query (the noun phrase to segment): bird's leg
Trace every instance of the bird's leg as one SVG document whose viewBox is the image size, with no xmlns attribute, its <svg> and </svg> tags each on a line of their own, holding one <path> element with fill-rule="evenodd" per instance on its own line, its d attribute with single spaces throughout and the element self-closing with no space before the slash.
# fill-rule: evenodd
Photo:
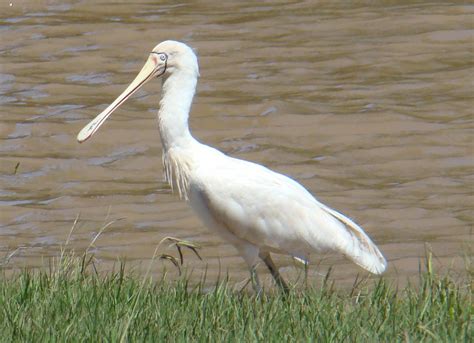
<svg viewBox="0 0 474 343">
<path fill-rule="evenodd" d="M 267 252 L 262 253 L 262 251 L 259 255 L 259 256 L 264 262 L 268 268 L 276 283 L 286 295 L 287 294 L 289 293 L 289 288 L 288 286 L 280 274 L 272 259 L 271 258 L 270 254 Z"/>
<path fill-rule="evenodd" d="M 256 294 L 259 295 L 262 293 L 262 289 L 259 278 L 257 273 L 257 269 L 259 253 L 259 249 L 255 246 L 248 243 L 244 242 L 236 245 L 236 247 L 246 262 L 249 268 L 250 274 L 250 280 L 252 283 L 253 288 Z"/>
<path fill-rule="evenodd" d="M 258 297 L 262 292 L 262 289 L 258 275 L 257 270 L 257 265 L 255 264 L 254 266 L 250 267 L 250 272 L 252 285 L 256 294 L 257 294 Z"/>
</svg>

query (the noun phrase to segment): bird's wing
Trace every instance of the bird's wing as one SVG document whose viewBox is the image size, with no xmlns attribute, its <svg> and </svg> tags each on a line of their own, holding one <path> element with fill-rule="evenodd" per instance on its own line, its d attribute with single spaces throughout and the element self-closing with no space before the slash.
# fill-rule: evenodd
<svg viewBox="0 0 474 343">
<path fill-rule="evenodd" d="M 379 250 L 360 227 L 347 217 L 319 202 L 300 184 L 288 177 L 270 170 L 257 164 L 225 156 L 221 163 L 208 163 L 198 171 L 197 188 L 208 210 L 218 225 L 239 238 L 269 251 L 282 252 L 300 257 L 307 256 L 312 251 L 336 250 L 342 252 L 356 263 L 374 273 L 381 273 L 385 268 L 386 262 Z"/>
</svg>

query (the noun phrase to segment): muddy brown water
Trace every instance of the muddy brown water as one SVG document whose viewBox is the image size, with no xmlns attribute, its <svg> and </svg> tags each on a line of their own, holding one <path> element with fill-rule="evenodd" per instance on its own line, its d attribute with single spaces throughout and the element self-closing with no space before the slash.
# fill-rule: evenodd
<svg viewBox="0 0 474 343">
<path fill-rule="evenodd" d="M 75 138 L 79 130 L 114 99 L 136 75 L 150 51 L 160 41 L 173 38 L 190 44 L 199 55 L 201 76 L 189 123 L 196 138 L 233 156 L 254 161 L 296 178 L 323 202 L 353 218 L 365 228 L 389 260 L 388 276 L 403 279 L 416 274 L 427 244 L 433 250 L 439 264 L 462 273 L 472 240 L 473 206 L 473 133 L 472 129 L 473 87 L 473 6 L 460 3 L 419 3 L 391 1 L 369 6 L 362 2 L 287 1 L 274 3 L 242 2 L 155 2 L 29 1 L 2 2 L 0 16 L 0 256 L 17 251 L 8 263 L 8 268 L 45 266 L 48 257 L 57 255 L 78 213 L 81 217 L 69 245 L 79 251 L 87 247 L 102 224 L 117 219 L 92 247 L 100 265 L 106 269 L 120 259 L 138 267 L 148 263 L 159 240 L 170 235 L 200 243 L 203 263 L 185 251 L 185 265 L 197 275 L 206 268 L 210 277 L 226 271 L 235 282 L 243 282 L 247 276 L 246 266 L 233 248 L 202 226 L 185 203 L 172 194 L 162 177 L 161 147 L 155 119 L 161 83 L 152 82 L 121 107 L 92 140 L 80 145 Z M 333 266 L 335 278 L 350 283 L 361 270 L 339 256 L 314 256 L 311 271 L 315 276 Z M 278 258 L 284 273 L 294 269 L 290 260 Z M 152 270 L 164 268 L 158 261 Z"/>
</svg>

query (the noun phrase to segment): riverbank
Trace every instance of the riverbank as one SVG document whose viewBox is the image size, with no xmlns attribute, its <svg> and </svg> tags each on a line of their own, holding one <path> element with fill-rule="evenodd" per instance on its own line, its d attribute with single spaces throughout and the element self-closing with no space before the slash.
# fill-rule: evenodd
<svg viewBox="0 0 474 343">
<path fill-rule="evenodd" d="M 320 286 L 295 289 L 286 297 L 271 289 L 258 297 L 248 291 L 235 291 L 225 279 L 211 290 L 205 289 L 202 283 L 191 285 L 185 275 L 178 280 L 153 280 L 147 276 L 126 272 L 124 266 L 106 275 L 95 272 L 92 255 L 78 256 L 65 253 L 52 262 L 49 270 L 25 270 L 7 275 L 4 270 L 0 277 L 0 323 L 1 341 L 240 341 L 254 341 L 277 342 L 285 341 L 360 342 L 391 341 L 414 342 L 431 341 L 467 342 L 472 333 L 471 281 L 457 280 L 448 275 L 438 275 L 433 269 L 430 256 L 424 261 L 426 272 L 420 272 L 420 283 L 396 290 L 384 277 L 342 292 L 328 280 Z"/>
</svg>

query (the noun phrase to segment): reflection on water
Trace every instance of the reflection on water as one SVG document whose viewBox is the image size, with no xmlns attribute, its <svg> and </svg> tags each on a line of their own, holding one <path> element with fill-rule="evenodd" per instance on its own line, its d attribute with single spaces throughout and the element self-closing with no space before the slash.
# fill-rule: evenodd
<svg viewBox="0 0 474 343">
<path fill-rule="evenodd" d="M 201 76 L 190 122 L 195 137 L 232 155 L 261 163 L 298 179 L 321 200 L 356 219 L 376 241 L 391 262 L 388 274 L 402 278 L 416 273 L 427 242 L 443 264 L 463 269 L 460 255 L 472 236 L 472 178 L 473 154 L 472 129 L 472 6 L 457 4 L 414 4 L 402 1 L 378 5 L 296 2 L 276 4 L 228 3 L 217 9 L 212 2 L 181 4 L 72 2 L 67 4 L 52 2 L 14 2 L 0 13 L 0 75 L 1 189 L 0 254 L 22 248 L 10 265 L 42 265 L 41 256 L 55 255 L 79 212 L 82 217 L 71 244 L 77 248 L 85 248 L 105 221 L 121 218 L 99 239 L 95 252 L 104 265 L 121 257 L 133 261 L 149 260 L 158 241 L 169 235 L 200 242 L 205 248 L 202 254 L 212 276 L 227 268 L 237 281 L 246 277 L 245 265 L 232 248 L 207 231 L 162 180 L 161 147 L 154 116 L 158 106 L 159 82 L 152 83 L 120 109 L 93 140 L 79 146 L 75 140 L 77 132 L 119 94 L 140 69 L 148 53 L 160 40 L 180 39 L 195 47 L 200 59 Z M 335 263 L 336 278 L 350 281 L 361 270 L 339 257 L 324 257 L 313 272 L 322 272 Z M 186 256 L 192 268 L 206 268 L 190 254 Z M 283 258 L 278 263 L 291 266 L 291 262 Z"/>
</svg>

